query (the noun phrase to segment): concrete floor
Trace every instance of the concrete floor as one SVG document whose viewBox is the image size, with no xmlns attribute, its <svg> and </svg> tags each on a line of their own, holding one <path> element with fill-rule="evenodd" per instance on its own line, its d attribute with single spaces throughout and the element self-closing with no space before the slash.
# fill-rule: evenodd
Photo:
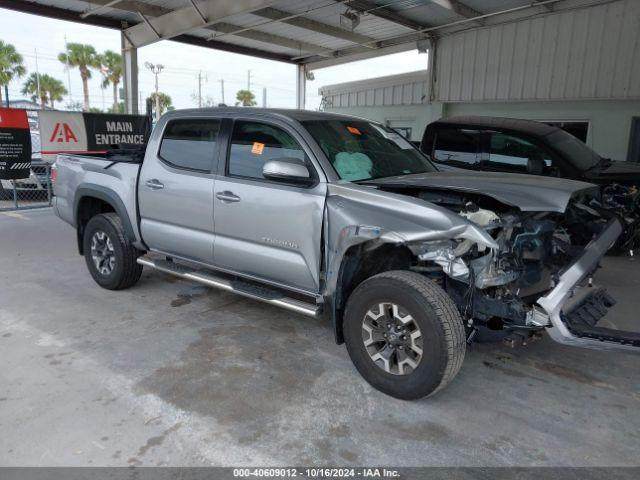
<svg viewBox="0 0 640 480">
<path fill-rule="evenodd" d="M 589 351 L 556 345 L 547 338 L 526 347 L 510 349 L 499 344 L 473 345 L 455 382 L 434 398 L 413 402 L 398 401 L 373 390 L 358 376 L 343 346 L 334 345 L 329 322 L 309 319 L 230 294 L 210 290 L 154 272 L 145 271 L 141 282 L 130 290 L 119 292 L 104 291 L 93 282 L 76 250 L 74 231 L 45 210 L 0 215 L 0 466 L 192 465 L 282 465 L 507 466 L 512 465 L 619 466 L 640 464 L 640 356 Z M 608 257 L 599 278 L 620 301 L 610 317 L 615 326 L 639 318 L 640 261 Z"/>
</svg>

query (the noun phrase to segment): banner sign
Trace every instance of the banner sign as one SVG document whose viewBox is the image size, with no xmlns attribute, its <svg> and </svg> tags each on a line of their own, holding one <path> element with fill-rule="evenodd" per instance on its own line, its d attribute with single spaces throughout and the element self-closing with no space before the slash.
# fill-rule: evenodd
<svg viewBox="0 0 640 480">
<path fill-rule="evenodd" d="M 0 180 L 28 178 L 30 175 L 31 157 L 32 151 L 30 130 L 26 110 L 20 109 L 0 108 Z"/>
<path fill-rule="evenodd" d="M 149 117 L 140 115 L 109 114 L 95 113 L 42 111 L 39 114 L 43 160 L 54 161 L 57 153 L 103 153 L 122 144 L 144 145 L 148 140 L 151 128 Z"/>
</svg>

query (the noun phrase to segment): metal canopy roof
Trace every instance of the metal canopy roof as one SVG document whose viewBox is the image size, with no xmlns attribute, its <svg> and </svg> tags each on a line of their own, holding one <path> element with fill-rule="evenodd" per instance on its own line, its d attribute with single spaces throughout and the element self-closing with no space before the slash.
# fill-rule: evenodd
<svg viewBox="0 0 640 480">
<path fill-rule="evenodd" d="M 0 7 L 64 20 L 68 20 L 121 30 L 131 44 L 140 47 L 165 39 L 264 58 L 306 65 L 311 69 L 415 48 L 417 41 L 444 32 L 480 26 L 486 22 L 499 22 L 501 18 L 516 13 L 525 16 L 539 13 L 567 0 L 412 0 L 97 0 L 0 0 Z"/>
</svg>

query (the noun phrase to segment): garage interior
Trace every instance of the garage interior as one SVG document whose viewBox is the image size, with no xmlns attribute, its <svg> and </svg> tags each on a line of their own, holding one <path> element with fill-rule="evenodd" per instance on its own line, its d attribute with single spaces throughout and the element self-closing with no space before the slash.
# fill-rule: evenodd
<svg viewBox="0 0 640 480">
<path fill-rule="evenodd" d="M 29 212 L 0 212 L 1 271 L 0 340 L 5 365 L 0 370 L 0 416 L 0 455 L 4 466 L 136 466 L 327 465 L 478 466 L 638 466 L 640 375 L 637 356 L 562 347 L 546 337 L 524 348 L 510 348 L 500 343 L 473 344 L 458 379 L 436 397 L 405 403 L 378 393 L 357 375 L 344 348 L 334 344 L 330 320 L 314 320 L 153 271 L 144 271 L 144 281 L 130 291 L 106 292 L 90 281 L 82 258 L 76 254 L 73 231 L 46 209 Z M 0 7 L 121 30 L 127 112 L 137 114 L 137 49 L 163 39 L 296 64 L 296 106 L 304 109 L 306 91 L 314 70 L 414 49 L 425 51 L 424 62 L 413 73 L 322 87 L 323 109 L 379 120 L 419 141 L 426 124 L 442 116 L 476 114 L 512 116 L 574 125 L 599 154 L 638 162 L 640 123 L 640 4 L 634 0 L 382 0 L 316 1 L 48 0 L 0 1 Z M 607 257 L 599 281 L 621 300 L 609 316 L 613 327 L 633 329 L 640 276 L 636 258 Z"/>
</svg>

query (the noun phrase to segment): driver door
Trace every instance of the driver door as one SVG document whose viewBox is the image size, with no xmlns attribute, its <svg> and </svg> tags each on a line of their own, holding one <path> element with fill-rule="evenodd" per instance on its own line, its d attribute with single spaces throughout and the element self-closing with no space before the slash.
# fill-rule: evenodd
<svg viewBox="0 0 640 480">
<path fill-rule="evenodd" d="M 215 267 L 302 291 L 315 293 L 319 291 L 321 237 L 326 188 L 324 177 L 311 161 L 309 149 L 304 147 L 304 141 L 292 130 L 283 124 L 252 120 L 236 119 L 231 129 L 225 165 L 216 178 L 214 198 L 214 224 L 215 236 L 214 261 Z M 281 158 L 297 159 L 309 168 L 311 176 L 317 179 L 314 185 L 306 187 L 293 185 L 267 179 L 262 176 L 263 165 L 268 161 Z"/>
</svg>

